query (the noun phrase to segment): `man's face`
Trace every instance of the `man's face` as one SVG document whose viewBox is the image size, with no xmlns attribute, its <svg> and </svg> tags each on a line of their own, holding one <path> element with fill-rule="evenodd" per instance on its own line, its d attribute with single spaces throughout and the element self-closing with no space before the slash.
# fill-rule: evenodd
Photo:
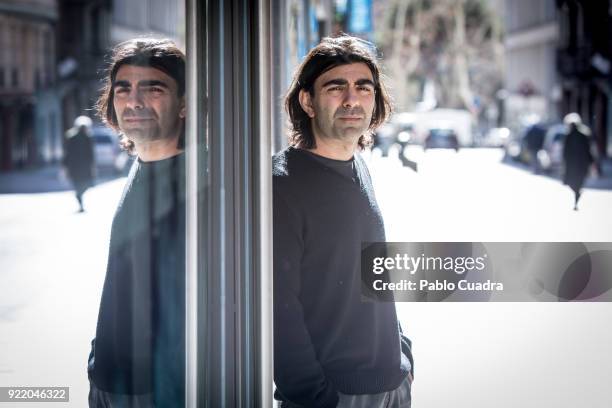
<svg viewBox="0 0 612 408">
<path fill-rule="evenodd" d="M 369 127 L 375 104 L 375 89 L 371 71 L 365 63 L 352 63 L 335 67 L 323 73 L 314 82 L 314 96 L 303 89 L 300 93 L 300 103 L 305 112 L 311 117 L 312 121 L 313 132 L 316 138 L 333 138 L 356 143 Z"/>
<path fill-rule="evenodd" d="M 119 68 L 113 85 L 114 91 L 113 103 L 119 127 L 126 136 L 136 144 L 166 139 L 178 138 L 181 132 L 182 120 L 185 116 L 185 106 L 184 97 L 179 97 L 177 83 L 172 77 L 155 68 L 130 65 L 124 65 Z"/>
</svg>

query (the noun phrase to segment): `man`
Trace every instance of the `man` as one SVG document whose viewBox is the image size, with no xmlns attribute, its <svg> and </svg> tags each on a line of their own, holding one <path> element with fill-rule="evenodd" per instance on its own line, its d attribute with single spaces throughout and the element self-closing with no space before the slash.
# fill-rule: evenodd
<svg viewBox="0 0 612 408">
<path fill-rule="evenodd" d="M 581 190 L 590 168 L 594 160 L 591 150 L 591 145 L 590 138 L 591 132 L 589 128 L 583 124 L 580 115 L 576 113 L 569 113 L 564 118 L 564 123 L 567 127 L 563 150 L 563 155 L 565 167 L 563 182 L 569 186 L 574 193 L 574 210 L 578 211 L 578 202 L 581 196 Z"/>
<path fill-rule="evenodd" d="M 74 126 L 67 131 L 64 146 L 64 156 L 62 162 L 67 174 L 71 181 L 74 188 L 79 207 L 79 212 L 84 212 L 83 197 L 86 190 L 93 184 L 94 170 L 94 156 L 93 145 L 90 136 L 91 132 L 92 122 L 90 118 L 86 116 L 78 116 L 74 122 Z"/>
<path fill-rule="evenodd" d="M 308 54 L 295 75 L 285 103 L 292 127 L 289 147 L 275 156 L 273 173 L 274 213 L 274 323 L 276 398 L 282 401 L 281 407 L 410 407 L 411 363 L 409 340 L 401 336 L 394 303 L 362 301 L 361 290 L 360 257 L 361 245 L 365 242 L 385 241 L 384 227 L 367 168 L 357 151 L 369 142 L 370 133 L 387 119 L 391 108 L 376 59 L 364 41 L 348 36 L 325 39 Z"/>
<path fill-rule="evenodd" d="M 112 223 L 107 269 L 100 307 L 95 339 L 92 344 L 88 367 L 90 383 L 89 407 L 180 407 L 184 406 L 184 300 L 185 284 L 184 259 L 185 241 L 184 208 L 183 147 L 185 112 L 185 58 L 182 52 L 169 40 L 137 39 L 119 44 L 114 51 L 105 87 L 98 103 L 98 112 L 105 123 L 122 134 L 121 144 L 137 156 Z"/>
<path fill-rule="evenodd" d="M 546 129 L 539 121 L 530 125 L 525 135 L 525 137 L 530 163 L 535 174 L 540 174 L 540 165 L 538 157 L 538 152 L 542 149 L 546 133 Z"/>
</svg>

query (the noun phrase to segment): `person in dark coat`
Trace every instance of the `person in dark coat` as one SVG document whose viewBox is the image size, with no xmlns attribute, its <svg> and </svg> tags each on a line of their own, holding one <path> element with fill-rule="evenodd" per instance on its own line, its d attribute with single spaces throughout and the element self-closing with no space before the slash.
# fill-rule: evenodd
<svg viewBox="0 0 612 408">
<path fill-rule="evenodd" d="M 526 140 L 526 144 L 530 155 L 530 160 L 534 173 L 537 174 L 540 172 L 540 168 L 538 158 L 538 152 L 542 149 L 546 132 L 546 129 L 539 123 L 535 123 L 528 129 L 525 136 Z"/>
<path fill-rule="evenodd" d="M 573 190 L 575 197 L 574 210 L 578 209 L 577 205 L 581 194 L 581 190 L 590 167 L 594 160 L 591 150 L 590 135 L 590 129 L 582 123 L 580 116 L 576 113 L 571 113 L 565 116 L 564 121 L 567 127 L 567 135 L 565 139 L 563 150 L 563 156 L 565 164 L 565 171 L 563 181 L 566 184 Z"/>
<path fill-rule="evenodd" d="M 92 186 L 94 175 L 94 154 L 92 141 L 90 136 L 92 123 L 91 119 L 86 116 L 80 116 L 75 119 L 74 126 L 66 132 L 66 138 L 64 148 L 64 155 L 62 163 L 73 186 L 79 206 L 79 212 L 84 212 L 83 199 L 83 195 L 88 188 Z"/>
</svg>

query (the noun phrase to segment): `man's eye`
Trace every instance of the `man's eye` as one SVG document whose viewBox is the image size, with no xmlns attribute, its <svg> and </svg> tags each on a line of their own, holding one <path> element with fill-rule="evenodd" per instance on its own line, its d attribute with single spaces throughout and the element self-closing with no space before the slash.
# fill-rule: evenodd
<svg viewBox="0 0 612 408">
<path fill-rule="evenodd" d="M 333 86 L 335 87 L 331 87 L 327 90 L 334 92 L 343 91 L 343 87 L 341 86 Z"/>
<path fill-rule="evenodd" d="M 143 88 L 142 90 L 144 93 L 153 94 L 159 94 L 163 92 L 163 89 L 160 87 L 145 87 L 147 88 Z"/>
<path fill-rule="evenodd" d="M 118 88 L 115 90 L 115 94 L 125 94 L 129 92 L 130 91 L 126 88 Z"/>
<path fill-rule="evenodd" d="M 360 92 L 370 93 L 374 90 L 370 87 L 366 86 L 361 86 L 357 88 Z"/>
</svg>

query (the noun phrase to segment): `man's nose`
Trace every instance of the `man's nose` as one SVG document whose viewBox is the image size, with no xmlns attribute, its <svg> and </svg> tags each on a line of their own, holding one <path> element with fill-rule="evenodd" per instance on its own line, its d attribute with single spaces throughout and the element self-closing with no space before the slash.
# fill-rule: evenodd
<svg viewBox="0 0 612 408">
<path fill-rule="evenodd" d="M 134 109 L 141 109 L 144 107 L 144 103 L 141 90 L 136 89 L 132 89 L 129 94 L 128 96 L 127 103 L 127 107 Z"/>
<path fill-rule="evenodd" d="M 343 105 L 345 107 L 353 107 L 359 104 L 358 95 L 356 89 L 352 87 L 348 87 L 345 92 L 344 96 Z"/>
</svg>

